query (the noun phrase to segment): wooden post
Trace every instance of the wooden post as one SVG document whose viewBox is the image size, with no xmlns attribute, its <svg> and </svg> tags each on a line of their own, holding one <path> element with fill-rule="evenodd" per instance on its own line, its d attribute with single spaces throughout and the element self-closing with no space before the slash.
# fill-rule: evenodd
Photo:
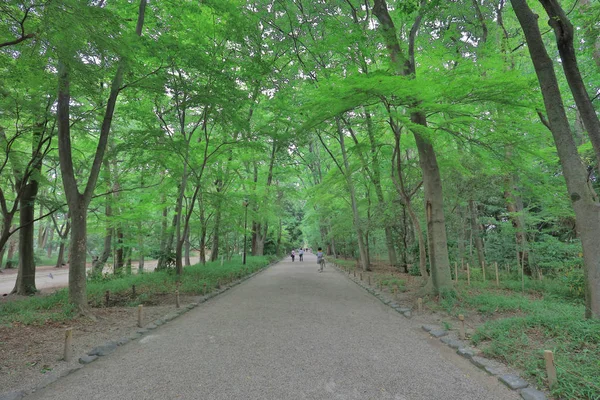
<svg viewBox="0 0 600 400">
<path fill-rule="evenodd" d="M 554 362 L 553 352 L 549 350 L 545 350 L 544 355 L 546 370 L 548 378 L 549 387 L 552 388 L 557 382 L 557 377 L 556 368 Z"/>
<path fill-rule="evenodd" d="M 136 289 L 135 285 L 132 285 L 132 297 L 136 297 Z"/>
<path fill-rule="evenodd" d="M 110 297 L 110 292 L 108 289 L 105 293 L 105 299 L 106 307 L 110 306 L 109 305 Z"/>
<path fill-rule="evenodd" d="M 422 311 L 423 300 L 422 298 L 418 298 L 418 310 L 420 314 Z"/>
<path fill-rule="evenodd" d="M 469 263 L 465 264 L 467 265 L 467 282 L 470 287 L 470 267 Z"/>
<path fill-rule="evenodd" d="M 455 282 L 458 283 L 458 273 L 457 262 L 454 263 L 455 277 Z"/>
<path fill-rule="evenodd" d="M 64 353 L 64 359 L 67 363 L 71 360 L 72 354 L 72 328 L 67 328 L 65 331 Z"/>
<path fill-rule="evenodd" d="M 482 270 L 483 282 L 486 282 L 486 275 L 485 262 L 486 261 L 482 262 L 481 267 L 482 265 Z"/>
<path fill-rule="evenodd" d="M 459 337 L 462 341 L 463 340 L 466 338 L 465 330 L 464 315 L 460 314 L 458 316 L 460 322 L 459 327 Z"/>
<path fill-rule="evenodd" d="M 143 325 L 143 305 L 139 304 L 141 305 L 138 305 L 137 322 L 137 326 L 141 328 Z"/>
<path fill-rule="evenodd" d="M 221 287 L 221 282 L 219 278 L 217 281 L 217 288 L 220 289 Z"/>
<path fill-rule="evenodd" d="M 204 282 L 203 287 L 203 296 L 205 296 L 207 291 L 207 284 L 208 283 Z"/>
<path fill-rule="evenodd" d="M 394 287 L 393 291 L 394 295 L 394 298 L 397 299 L 397 295 L 398 289 L 397 287 Z"/>
<path fill-rule="evenodd" d="M 496 286 L 499 287 L 499 277 L 498 264 L 496 261 L 494 264 L 495 268 L 496 280 Z"/>
<path fill-rule="evenodd" d="M 353 273 L 354 279 L 356 276 L 356 270 L 354 270 Z"/>
<path fill-rule="evenodd" d="M 361 282 L 363 279 L 363 275 L 364 274 L 360 273 L 360 278 Z"/>
<path fill-rule="evenodd" d="M 368 285 L 371 286 L 371 277 L 369 274 L 368 279 Z"/>
</svg>

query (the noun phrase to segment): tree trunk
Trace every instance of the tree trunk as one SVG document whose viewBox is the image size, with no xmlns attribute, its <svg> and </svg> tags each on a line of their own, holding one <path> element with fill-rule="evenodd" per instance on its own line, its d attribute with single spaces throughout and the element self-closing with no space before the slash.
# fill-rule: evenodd
<svg viewBox="0 0 600 400">
<path fill-rule="evenodd" d="M 145 257 L 144 238 L 144 234 L 142 230 L 142 221 L 138 222 L 138 249 L 139 257 L 138 272 L 143 272 L 144 268 Z"/>
<path fill-rule="evenodd" d="M 215 213 L 215 221 L 214 225 L 211 252 L 210 261 L 214 261 L 218 260 L 219 252 L 219 241 L 220 231 L 221 217 L 220 200 L 217 204 L 217 209 Z"/>
<path fill-rule="evenodd" d="M 574 29 L 567 16 L 557 0 L 540 0 L 549 17 L 548 23 L 553 29 L 555 33 L 556 41 L 561 60 L 564 73 L 584 125 L 587 131 L 596 155 L 596 162 L 600 163 L 600 122 L 580 73 L 574 47 Z M 597 165 L 600 171 L 600 164 Z"/>
<path fill-rule="evenodd" d="M 515 195 L 514 180 L 511 176 L 506 179 L 506 187 L 504 192 L 504 196 L 506 200 L 506 206 L 513 226 L 515 230 L 515 238 L 517 249 L 517 263 L 519 266 L 522 262 L 525 275 L 532 276 L 532 271 L 528 262 L 529 258 L 528 247 L 525 223 L 525 219 L 523 215 L 523 205 L 520 196 Z"/>
<path fill-rule="evenodd" d="M 72 158 L 70 108 L 71 99 L 70 92 L 70 75 L 69 66 L 64 62 L 70 58 L 66 57 L 58 61 L 58 91 L 57 114 L 59 162 L 67 202 L 72 223 L 69 274 L 69 301 L 85 314 L 87 306 L 86 285 L 86 258 L 87 208 L 91 200 L 98 178 L 107 145 L 112 123 L 118 95 L 122 87 L 125 63 L 120 62 L 111 85 L 109 97 L 106 103 L 104 115 L 100 129 L 100 133 L 96 150 L 84 191 L 80 194 Z M 140 0 L 140 2 L 136 32 L 140 36 L 143 24 L 146 0 Z"/>
<path fill-rule="evenodd" d="M 104 267 L 107 261 L 111 254 L 112 248 L 112 236 L 113 232 L 112 223 L 112 211 L 111 200 L 109 196 L 106 196 L 105 201 L 106 230 L 104 240 L 103 251 L 99 257 L 94 259 L 92 263 L 92 273 L 95 275 L 101 275 Z M 104 167 L 108 167 L 108 163 L 106 162 Z"/>
<path fill-rule="evenodd" d="M 365 109 L 365 116 L 367 124 L 367 131 L 369 139 L 371 156 L 371 160 L 373 175 L 373 179 L 372 179 L 381 212 L 385 213 L 385 207 L 387 203 L 385 200 L 381 184 L 381 174 L 378 153 L 371 116 L 369 112 Z M 389 261 L 392 266 L 397 266 L 398 263 L 390 223 L 390 218 L 384 218 L 384 229 L 387 252 Z"/>
<path fill-rule="evenodd" d="M 47 256 L 49 259 L 52 255 L 53 249 L 54 229 L 50 226 L 47 228 L 46 243 Z"/>
<path fill-rule="evenodd" d="M 538 79 L 542 92 L 545 108 L 548 115 L 548 124 L 553 136 L 576 217 L 576 224 L 583 250 L 585 285 L 585 318 L 600 318 L 600 247 L 597 242 L 600 235 L 600 206 L 596 200 L 596 194 L 593 190 L 588 180 L 588 174 L 578 153 L 564 108 L 562 97 L 552 61 L 547 52 L 538 27 L 537 17 L 528 6 L 526 0 L 511 0 L 515 12 L 525 35 L 528 48 Z"/>
<path fill-rule="evenodd" d="M 478 258 L 479 266 L 485 265 L 485 258 L 483 244 L 481 228 L 480 224 L 478 222 L 478 216 L 477 207 L 472 199 L 469 202 L 471 229 L 473 233 L 474 240 Z"/>
<path fill-rule="evenodd" d="M 69 256 L 69 300 L 81 310 L 87 308 L 86 281 L 86 250 L 87 228 L 87 204 L 80 202 L 74 207 L 69 207 L 69 212 L 71 216 L 71 232 Z"/>
<path fill-rule="evenodd" d="M 7 261 L 6 262 L 5 269 L 10 269 L 14 268 L 14 261 L 13 261 L 15 249 L 17 242 L 18 241 L 14 238 L 13 238 L 9 240 L 8 245 Z"/>
<path fill-rule="evenodd" d="M 117 239 L 115 255 L 115 272 L 119 272 L 123 269 L 124 265 L 124 251 L 125 253 L 124 244 L 124 234 L 122 228 L 119 223 L 117 230 Z"/>
<path fill-rule="evenodd" d="M 417 129 L 412 129 L 419 155 L 419 161 L 422 173 L 425 198 L 425 205 L 427 220 L 427 230 L 430 264 L 432 291 L 436 294 L 443 290 L 452 288 L 452 283 L 448 253 L 444 211 L 443 206 L 443 192 L 439 168 L 433 145 Z M 391 62 L 396 74 L 403 76 L 416 76 L 414 57 L 414 41 L 422 15 L 418 15 L 410 31 L 409 38 L 409 54 L 408 58 L 403 55 L 398 39 L 395 26 L 390 16 L 385 0 L 374 0 L 373 13 L 380 22 L 380 29 L 390 56 Z M 410 118 L 413 124 L 427 127 L 426 116 L 421 112 L 411 111 Z"/>
<path fill-rule="evenodd" d="M 350 196 L 353 220 L 355 230 L 358 242 L 358 246 L 360 257 L 361 268 L 365 271 L 370 271 L 371 269 L 368 260 L 368 256 L 366 246 L 364 242 L 364 235 L 361 223 L 353 180 L 345 144 L 345 134 L 342 129 L 339 118 L 336 118 L 336 123 L 340 147 L 342 154 L 344 170 L 344 175 Z"/>
<path fill-rule="evenodd" d="M 6 246 L 2 246 L 4 247 L 0 248 L 0 273 L 1 273 L 3 269 L 3 265 L 4 257 L 6 253 L 7 248 Z"/>
<path fill-rule="evenodd" d="M 191 246 L 189 238 L 189 226 L 185 233 L 185 245 L 184 243 L 185 249 L 185 266 L 189 266 L 191 265 L 190 254 L 190 248 Z"/>
<path fill-rule="evenodd" d="M 38 182 L 32 179 L 25 187 L 20 198 L 20 206 L 19 255 L 19 269 L 15 286 L 12 292 L 21 295 L 28 295 L 33 294 L 37 291 L 35 283 L 35 263 L 34 240 L 35 237 L 34 226 L 35 213 L 34 212 L 35 202 L 38 190 Z"/>
<path fill-rule="evenodd" d="M 60 238 L 59 251 L 55 268 L 61 268 L 64 263 L 64 254 L 65 244 L 70 232 L 70 218 L 68 218 L 66 223 L 65 226 L 64 232 L 58 232 Z"/>
</svg>

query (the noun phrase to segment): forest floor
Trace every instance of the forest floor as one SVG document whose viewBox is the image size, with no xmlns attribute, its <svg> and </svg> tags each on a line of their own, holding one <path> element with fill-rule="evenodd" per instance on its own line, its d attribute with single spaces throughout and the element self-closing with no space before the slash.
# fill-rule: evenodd
<svg viewBox="0 0 600 400">
<path fill-rule="evenodd" d="M 49 321 L 41 325 L 28 325 L 16 323 L 9 327 L 0 325 L 0 389 L 0 393 L 9 392 L 15 390 L 29 390 L 34 388 L 43 381 L 48 373 L 65 371 L 78 363 L 78 357 L 93 348 L 107 341 L 129 336 L 136 330 L 137 316 L 135 308 L 127 307 L 112 307 L 108 308 L 91 309 L 90 313 L 95 319 L 82 317 L 63 322 Z M 165 298 L 163 303 L 158 305 L 144 308 L 145 318 L 149 321 L 162 317 L 175 308 L 173 299 Z M 73 328 L 73 348 L 74 360 L 68 363 L 62 361 L 66 328 Z M 190 302 L 191 298 L 182 297 L 181 301 L 185 303 Z"/>
</svg>

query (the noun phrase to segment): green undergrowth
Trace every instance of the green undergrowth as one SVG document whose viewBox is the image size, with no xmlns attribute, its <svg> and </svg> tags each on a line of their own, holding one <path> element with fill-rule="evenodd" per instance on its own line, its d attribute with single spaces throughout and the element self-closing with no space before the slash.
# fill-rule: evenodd
<svg viewBox="0 0 600 400">
<path fill-rule="evenodd" d="M 406 281 L 402 279 L 397 278 L 396 276 L 390 275 L 386 275 L 376 274 L 376 279 L 383 287 L 387 287 L 390 291 L 396 288 L 401 292 L 404 292 L 406 289 L 405 285 Z"/>
<path fill-rule="evenodd" d="M 203 294 L 205 283 L 207 292 L 214 290 L 219 283 L 224 284 L 233 279 L 250 274 L 259 270 L 276 259 L 272 255 L 261 257 L 248 257 L 246 265 L 242 265 L 242 261 L 240 257 L 224 262 L 222 266 L 220 261 L 186 267 L 182 276 L 177 276 L 173 270 L 156 271 L 141 274 L 117 276 L 109 275 L 88 281 L 87 288 L 88 302 L 91 307 L 105 307 L 105 292 L 110 291 L 110 299 L 109 306 L 136 306 L 140 304 L 152 305 L 160 303 L 160 297 L 174 294 L 178 281 L 181 295 L 199 295 Z M 42 324 L 46 322 L 59 322 L 71 319 L 76 315 L 74 308 L 68 303 L 68 291 L 63 289 L 46 296 L 33 296 L 22 300 L 6 301 L 0 304 L 0 325 L 21 324 Z M 135 295 L 132 293 L 135 284 Z"/>
<path fill-rule="evenodd" d="M 335 263 L 337 265 L 347 270 L 348 270 L 352 271 L 356 269 L 356 261 L 354 260 L 347 260 L 339 258 L 338 259 L 332 260 L 331 261 Z"/>
<path fill-rule="evenodd" d="M 487 356 L 501 360 L 519 369 L 540 386 L 548 386 L 543 354 L 545 350 L 553 350 L 559 382 L 552 389 L 552 394 L 558 398 L 571 399 L 600 399 L 600 320 L 584 320 L 584 307 L 579 299 L 567 291 L 556 287 L 556 282 L 527 282 L 525 292 L 521 293 L 521 280 L 504 282 L 500 288 L 495 288 L 495 281 L 484 283 L 474 283 L 469 287 L 462 283 L 458 285 L 455 296 L 446 296 L 438 304 L 452 315 L 464 314 L 471 321 L 476 314 L 486 322 L 477 327 L 471 339 Z M 518 291 L 508 289 L 518 287 Z"/>
</svg>

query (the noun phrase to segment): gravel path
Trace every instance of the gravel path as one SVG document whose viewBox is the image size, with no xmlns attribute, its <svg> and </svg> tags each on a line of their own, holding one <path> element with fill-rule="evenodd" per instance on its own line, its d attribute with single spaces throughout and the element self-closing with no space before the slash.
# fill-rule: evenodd
<svg viewBox="0 0 600 400">
<path fill-rule="evenodd" d="M 323 399 L 388 399 L 393 400 L 442 399 L 519 399 L 517 395 L 423 332 L 417 324 L 400 316 L 330 267 L 318 274 L 315 255 L 307 254 L 303 263 L 284 261 L 264 272 L 138 340 L 125 346 L 27 398 L 48 400 L 143 399 L 272 399 L 276 400 Z"/>
</svg>

